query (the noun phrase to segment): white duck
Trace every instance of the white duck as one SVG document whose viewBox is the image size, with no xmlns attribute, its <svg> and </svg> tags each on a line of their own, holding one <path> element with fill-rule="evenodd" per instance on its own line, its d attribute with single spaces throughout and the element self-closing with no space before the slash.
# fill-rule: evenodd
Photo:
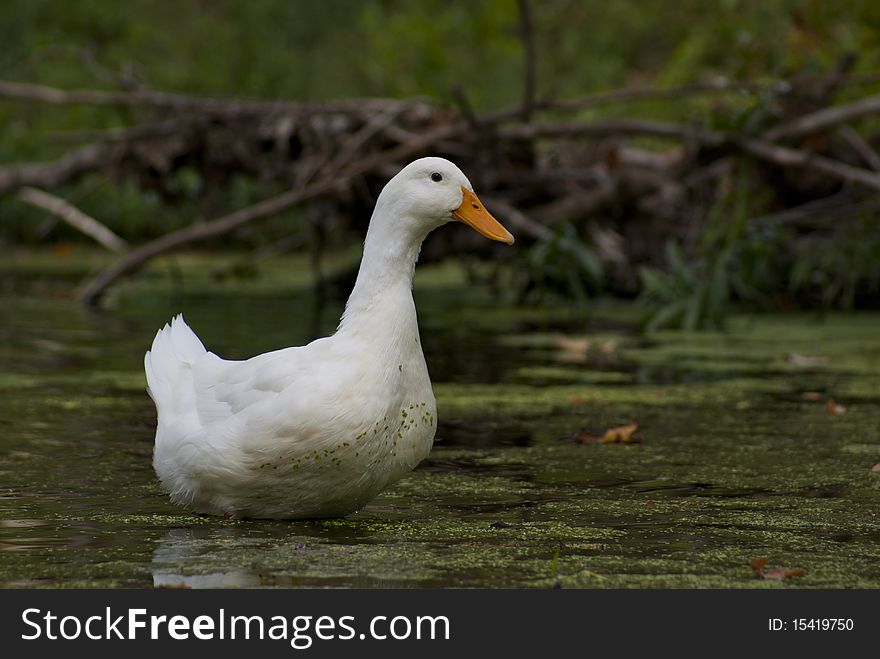
<svg viewBox="0 0 880 659">
<path fill-rule="evenodd" d="M 430 452 L 436 428 L 436 405 L 421 346 L 411 284 L 421 244 L 430 231 L 456 218 L 491 239 L 512 244 L 514 237 L 484 209 L 466 177 L 452 162 L 434 157 L 418 159 L 401 170 L 382 190 L 369 225 L 357 280 L 335 334 L 300 347 L 289 347 L 241 361 L 226 361 L 206 349 L 180 315 L 158 332 L 144 360 L 149 392 L 156 405 L 158 418 L 153 465 L 173 501 L 199 512 L 242 518 L 308 518 L 341 516 L 360 508 L 391 483 L 408 473 Z"/>
</svg>

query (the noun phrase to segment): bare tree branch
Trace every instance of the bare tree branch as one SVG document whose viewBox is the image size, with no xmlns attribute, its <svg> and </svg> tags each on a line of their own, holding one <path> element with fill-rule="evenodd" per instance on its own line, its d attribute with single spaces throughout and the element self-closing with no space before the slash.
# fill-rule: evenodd
<svg viewBox="0 0 880 659">
<path fill-rule="evenodd" d="M 763 140 L 751 139 L 735 139 L 734 143 L 747 153 L 760 159 L 779 165 L 809 168 L 835 177 L 842 180 L 858 183 L 880 191 L 880 174 L 856 167 L 822 156 L 807 151 L 779 146 Z"/>
<path fill-rule="evenodd" d="M 483 201 L 490 207 L 504 220 L 512 227 L 528 235 L 533 238 L 546 240 L 553 237 L 553 231 L 544 225 L 538 222 L 506 201 L 496 197 L 485 197 Z"/>
<path fill-rule="evenodd" d="M 764 140 L 775 141 L 796 138 L 820 132 L 871 114 L 880 113 L 880 95 L 865 98 L 849 104 L 828 107 L 813 113 L 801 116 L 794 120 L 764 132 L 762 136 Z"/>
<path fill-rule="evenodd" d="M 368 114 L 394 106 L 409 107 L 425 103 L 417 101 L 366 98 L 319 103 L 306 103 L 286 101 L 271 101 L 202 97 L 140 89 L 128 91 L 67 90 L 41 85 L 0 80 L 0 98 L 18 99 L 60 105 L 91 105 L 145 107 L 172 110 L 197 110 L 221 114 L 245 114 L 275 112 L 302 113 L 321 112 L 349 112 L 357 114 Z"/>
<path fill-rule="evenodd" d="M 536 121 L 539 110 L 572 111 L 604 104 L 769 88 L 786 95 L 791 89 L 787 82 L 735 83 L 716 81 L 663 89 L 622 89 L 567 101 L 543 101 L 536 98 L 534 29 L 528 0 L 519 0 L 523 52 L 523 99 L 515 106 L 477 116 L 462 93 L 459 99 L 460 110 L 414 101 L 372 99 L 318 103 L 207 98 L 136 89 L 125 91 L 70 90 L 0 81 L 0 98 L 67 105 L 76 103 L 149 109 L 148 122 L 123 129 L 85 133 L 73 137 L 101 142 L 74 149 L 54 162 L 0 166 L 0 194 L 29 187 L 42 189 L 22 192 L 31 203 L 44 192 L 95 169 L 120 170 L 173 196 L 169 176 L 184 167 L 199 167 L 206 198 L 237 172 L 254 175 L 291 189 L 254 205 L 166 235 L 134 249 L 86 284 L 80 298 L 93 304 L 120 278 L 139 269 L 155 256 L 223 234 L 306 201 L 325 196 L 344 206 L 371 195 L 364 173 L 392 175 L 407 158 L 432 152 L 463 159 L 465 165 L 492 162 L 481 183 L 491 206 L 517 230 L 537 240 L 551 237 L 553 223 L 585 217 L 613 207 L 616 212 L 605 223 L 622 222 L 623 215 L 675 218 L 684 212 L 694 216 L 719 193 L 716 181 L 742 154 L 781 168 L 803 168 L 874 190 L 880 190 L 880 156 L 846 123 L 880 111 L 880 95 L 790 119 L 756 137 L 713 130 L 704 126 L 626 117 L 595 120 Z M 813 143 L 785 147 L 778 142 L 832 129 L 875 171 L 812 152 Z M 662 153 L 627 143 L 627 136 L 648 136 L 672 141 L 674 147 Z M 538 150 L 523 142 L 554 140 Z M 688 211 L 695 200 L 699 210 Z"/>
<path fill-rule="evenodd" d="M 843 124 L 837 130 L 838 135 L 861 157 L 863 161 L 875 171 L 880 172 L 880 156 L 867 141 L 863 138 L 848 124 Z"/>
<path fill-rule="evenodd" d="M 343 144 L 336 155 L 322 169 L 329 173 L 341 168 L 355 156 L 360 148 L 376 135 L 392 124 L 402 111 L 400 107 L 392 107 L 376 115 L 366 122 L 363 127 Z"/>
<path fill-rule="evenodd" d="M 174 118 L 156 122 L 150 122 L 122 128 L 115 128 L 100 130 L 75 130 L 54 132 L 49 134 L 50 139 L 59 143 L 83 142 L 87 141 L 104 142 L 125 142 L 142 139 L 169 136 L 180 130 L 181 120 L 178 116 Z"/>
<path fill-rule="evenodd" d="M 13 165 L 0 168 L 0 194 L 25 186 L 44 188 L 53 188 L 85 172 L 101 168 L 115 153 L 113 145 L 91 144 L 72 150 L 54 162 Z"/>
<path fill-rule="evenodd" d="M 773 91 L 779 94 L 785 94 L 798 87 L 824 84 L 833 78 L 840 84 L 872 84 L 880 80 L 880 74 L 876 73 L 852 74 L 843 76 L 832 74 L 798 77 L 790 80 L 752 81 L 739 81 L 720 78 L 716 80 L 694 83 L 669 88 L 639 87 L 626 88 L 594 93 L 580 98 L 540 101 L 536 103 L 536 109 L 569 112 L 611 104 L 674 99 L 686 97 L 713 94 L 742 93 L 753 93 Z"/>
<path fill-rule="evenodd" d="M 124 252 L 128 247 L 128 243 L 103 224 L 83 212 L 64 199 L 32 187 L 25 187 L 19 191 L 19 197 L 26 202 L 49 212 L 55 215 L 79 231 L 88 236 L 111 251 L 119 253 Z"/>
<path fill-rule="evenodd" d="M 639 87 L 627 88 L 595 93 L 581 98 L 541 102 L 538 109 L 571 112 L 598 106 L 616 103 L 672 99 L 697 95 L 752 91 L 765 88 L 767 86 L 754 83 L 729 81 L 725 79 L 666 88 Z M 781 90 L 788 89 L 789 85 L 783 81 L 777 81 L 769 84 Z"/>
<path fill-rule="evenodd" d="M 578 191 L 537 207 L 530 209 L 530 215 L 540 219 L 542 223 L 550 225 L 569 220 L 573 218 L 587 216 L 610 204 L 616 197 L 618 193 L 617 183 L 614 179 L 608 178 L 594 188 Z"/>
<path fill-rule="evenodd" d="M 776 145 L 766 139 L 746 138 L 714 131 L 700 127 L 662 122 L 633 119 L 618 119 L 585 123 L 577 122 L 551 124 L 507 126 L 500 129 L 501 134 L 526 139 L 543 137 L 554 138 L 578 136 L 597 136 L 619 134 L 642 134 L 696 141 L 706 146 L 717 147 L 732 145 L 755 157 L 778 165 L 810 168 L 841 179 L 862 184 L 880 190 L 880 174 L 872 172 L 803 150 Z"/>
<path fill-rule="evenodd" d="M 600 137 L 623 134 L 639 134 L 687 140 L 691 139 L 708 144 L 722 144 L 725 140 L 725 135 L 696 126 L 659 121 L 637 119 L 621 118 L 588 122 L 568 122 L 512 125 L 499 128 L 499 134 L 503 137 L 517 139 L 557 138 L 568 137 Z"/>
<path fill-rule="evenodd" d="M 462 129 L 462 123 L 443 126 L 421 136 L 416 140 L 360 159 L 334 175 L 330 175 L 301 188 L 292 190 L 214 220 L 196 224 L 165 235 L 139 247 L 95 276 L 80 292 L 79 299 L 86 304 L 96 304 L 109 287 L 119 279 L 138 270 L 155 257 L 187 245 L 223 235 L 255 220 L 281 212 L 293 206 L 326 193 L 354 177 L 384 164 L 394 162 L 422 151 L 438 141 L 446 139 Z"/>
</svg>

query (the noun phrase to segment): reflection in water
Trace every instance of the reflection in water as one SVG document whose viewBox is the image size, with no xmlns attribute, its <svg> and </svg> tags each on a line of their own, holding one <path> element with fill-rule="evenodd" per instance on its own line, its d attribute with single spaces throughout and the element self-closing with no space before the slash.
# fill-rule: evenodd
<svg viewBox="0 0 880 659">
<path fill-rule="evenodd" d="M 260 576 L 242 568 L 203 574 L 188 575 L 183 573 L 189 563 L 204 553 L 206 543 L 217 538 L 217 533 L 201 534 L 193 529 L 173 529 L 160 539 L 154 552 L 151 567 L 154 588 L 212 588 L 257 587 L 262 585 Z M 221 538 L 233 539 L 238 535 L 231 532 L 221 533 Z"/>
</svg>

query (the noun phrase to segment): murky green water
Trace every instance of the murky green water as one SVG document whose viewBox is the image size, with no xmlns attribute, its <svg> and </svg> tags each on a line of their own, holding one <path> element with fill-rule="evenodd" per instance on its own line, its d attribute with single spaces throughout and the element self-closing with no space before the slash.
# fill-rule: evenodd
<svg viewBox="0 0 880 659">
<path fill-rule="evenodd" d="M 510 309 L 497 305 L 488 292 L 462 290 L 462 275 L 452 267 L 422 269 L 416 285 L 423 339 L 439 405 L 440 426 L 434 452 L 416 471 L 357 513 L 341 520 L 302 522 L 227 521 L 188 514 L 168 503 L 150 468 L 155 409 L 144 391 L 142 356 L 156 329 L 180 309 L 212 351 L 239 358 L 332 331 L 345 297 L 318 306 L 307 290 L 308 273 L 297 258 L 263 263 L 260 278 L 242 281 L 215 276 L 224 260 L 183 258 L 165 262 L 118 293 L 106 315 L 89 314 L 67 297 L 92 257 L 12 257 L 0 265 L 0 584 L 7 586 L 104 586 L 617 587 L 880 587 L 880 474 L 869 471 L 880 461 L 880 315 L 737 317 L 726 334 L 637 336 L 632 309 L 600 305 L 586 314 L 567 309 Z M 577 444 L 572 438 L 581 428 L 595 433 L 637 420 L 639 444 Z M 768 557 L 769 567 L 805 567 L 808 576 L 784 582 L 756 580 L 748 564 L 753 557 Z M 560 349 L 554 344 L 562 334 L 590 341 Z M 829 414 L 828 397 L 846 410 Z"/>
</svg>

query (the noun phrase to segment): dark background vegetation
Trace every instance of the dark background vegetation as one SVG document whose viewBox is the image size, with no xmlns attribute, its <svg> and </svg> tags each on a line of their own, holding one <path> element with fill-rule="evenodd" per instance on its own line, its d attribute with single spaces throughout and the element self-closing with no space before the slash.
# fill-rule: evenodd
<svg viewBox="0 0 880 659">
<path fill-rule="evenodd" d="M 0 94 L 0 169 L 12 173 L 24 163 L 51 163 L 83 145 L 126 144 L 101 165 L 38 186 L 95 218 L 135 247 L 313 182 L 302 172 L 308 160 L 325 152 L 321 182 L 347 166 L 351 136 L 364 136 L 357 155 L 381 154 L 458 121 L 465 129 L 352 173 L 343 183 L 238 228 L 186 244 L 241 249 L 249 263 L 240 276 L 258 276 L 260 255 L 287 250 L 346 248 L 361 239 L 375 195 L 397 166 L 418 155 L 446 155 L 461 164 L 490 208 L 519 238 L 513 257 L 487 244 L 440 236 L 426 244 L 425 259 L 491 257 L 492 267 L 470 267 L 474 277 L 496 287 L 503 279 L 520 303 L 561 297 L 579 301 L 605 294 L 639 298 L 646 306 L 648 328 L 719 326 L 730 309 L 861 308 L 880 306 L 880 127 L 875 110 L 857 113 L 849 120 L 770 141 L 787 152 L 765 153 L 745 142 L 829 107 L 845 106 L 880 93 L 880 3 L 855 1 L 641 0 L 518 2 L 514 0 L 380 1 L 126 2 L 9 1 L 0 12 L 0 79 L 67 90 L 88 89 L 133 94 L 127 103 L 49 102 L 28 94 Z M 22 184 L 0 189 L 0 253 L 92 242 L 68 224 L 21 198 Z M 316 103 L 307 114 L 264 108 L 245 113 L 194 106 L 149 105 L 136 100 L 152 90 L 194 96 Z M 379 99 L 342 111 L 327 111 L 328 102 L 362 98 Z M 380 134 L 362 131 L 385 111 L 389 117 Z M 159 125 L 147 142 L 124 130 Z M 282 148 L 258 126 L 277 136 L 289 118 Z M 608 98 L 596 95 L 619 89 L 646 91 Z M 828 158 L 831 168 L 815 167 L 815 158 Z M 650 124 L 608 124 L 621 118 Z"/>
</svg>

